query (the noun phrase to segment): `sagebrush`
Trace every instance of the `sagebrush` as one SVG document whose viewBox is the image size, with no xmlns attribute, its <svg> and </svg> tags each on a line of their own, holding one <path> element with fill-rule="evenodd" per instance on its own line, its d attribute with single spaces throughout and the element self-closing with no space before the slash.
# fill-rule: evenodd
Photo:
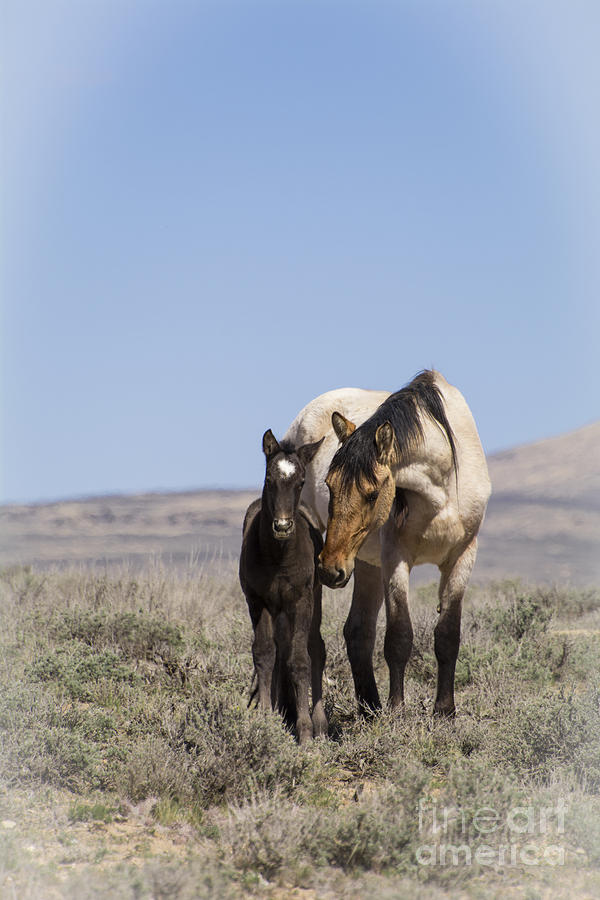
<svg viewBox="0 0 600 900">
<path fill-rule="evenodd" d="M 448 842 L 474 841 L 478 811 L 492 807 L 500 824 L 485 840 L 493 855 L 515 834 L 509 828 L 514 808 L 549 808 L 565 797 L 569 810 L 564 834 L 564 897 L 581 878 L 589 891 L 598 884 L 600 817 L 600 695 L 595 677 L 600 659 L 598 592 L 537 588 L 511 581 L 471 590 L 466 602 L 457 678 L 459 712 L 454 722 L 433 719 L 435 598 L 433 588 L 416 589 L 412 599 L 415 645 L 409 668 L 406 710 L 364 719 L 357 711 L 341 632 L 349 595 L 325 593 L 323 630 L 327 651 L 325 695 L 330 737 L 301 750 L 278 715 L 247 708 L 252 670 L 250 621 L 236 580 L 230 576 L 179 579 L 158 568 L 144 576 L 100 577 L 86 573 L 38 573 L 30 569 L 11 569 L 1 575 L 0 688 L 0 818 L 13 821 L 12 808 L 25 791 L 41 809 L 61 795 L 63 834 L 104 835 L 104 849 L 79 860 L 82 870 L 60 878 L 60 861 L 34 863 L 24 848 L 31 836 L 6 835 L 0 883 L 18 885 L 23 896 L 236 896 L 268 893 L 274 881 L 284 893 L 300 887 L 349 896 L 437 896 L 439 891 L 495 891 L 524 879 L 540 893 L 561 886 L 550 866 L 532 869 L 494 865 L 421 865 L 419 849 L 439 841 L 432 811 L 456 809 L 443 834 Z M 186 842 L 186 863 L 140 858 L 117 869 L 111 835 L 141 815 L 146 828 Z M 519 836 L 543 854 L 549 836 L 539 831 Z M 384 686 L 383 634 L 379 634 L 375 654 L 377 679 Z"/>
</svg>

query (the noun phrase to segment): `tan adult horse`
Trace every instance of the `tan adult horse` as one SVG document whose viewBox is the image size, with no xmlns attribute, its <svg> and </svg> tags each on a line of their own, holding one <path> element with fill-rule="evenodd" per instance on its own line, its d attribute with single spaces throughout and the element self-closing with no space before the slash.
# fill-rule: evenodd
<svg viewBox="0 0 600 900">
<path fill-rule="evenodd" d="M 426 370 L 395 394 L 347 389 L 327 393 L 308 403 L 291 425 L 285 437 L 297 445 L 326 438 L 307 473 L 303 499 L 328 533 L 318 568 L 322 582 L 332 588 L 344 587 L 354 570 L 355 580 L 352 602 L 344 632 L 360 708 L 380 708 L 372 661 L 377 615 L 385 595 L 387 620 L 384 650 L 390 673 L 389 705 L 392 709 L 403 702 L 404 671 L 412 648 L 412 629 L 408 605 L 409 574 L 413 566 L 431 562 L 440 568 L 439 613 L 434 642 L 439 674 L 434 712 L 450 715 L 454 712 L 454 673 L 459 648 L 462 599 L 475 561 L 478 534 L 491 490 L 485 458 L 472 415 L 461 393 L 436 372 Z"/>
</svg>

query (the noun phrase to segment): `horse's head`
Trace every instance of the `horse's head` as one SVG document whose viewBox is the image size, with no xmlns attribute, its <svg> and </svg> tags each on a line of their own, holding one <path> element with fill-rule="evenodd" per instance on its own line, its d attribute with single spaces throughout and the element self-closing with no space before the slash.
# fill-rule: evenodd
<svg viewBox="0 0 600 900">
<path fill-rule="evenodd" d="M 263 435 L 263 449 L 266 459 L 266 472 L 262 498 L 262 514 L 270 517 L 273 536 L 279 540 L 287 540 L 294 534 L 296 513 L 305 477 L 306 467 L 314 457 L 322 441 L 304 445 L 296 450 L 285 444 L 281 446 L 270 429 Z"/>
<path fill-rule="evenodd" d="M 333 427 L 342 445 L 333 459 L 326 480 L 330 494 L 329 510 L 326 541 L 319 558 L 319 576 L 324 585 L 333 588 L 343 587 L 352 575 L 355 557 L 368 535 L 383 525 L 390 515 L 396 494 L 395 481 L 390 467 L 395 440 L 392 425 L 387 421 L 378 427 L 373 438 L 368 438 L 369 445 L 365 444 L 365 433 L 339 413 L 334 411 L 332 418 Z"/>
</svg>

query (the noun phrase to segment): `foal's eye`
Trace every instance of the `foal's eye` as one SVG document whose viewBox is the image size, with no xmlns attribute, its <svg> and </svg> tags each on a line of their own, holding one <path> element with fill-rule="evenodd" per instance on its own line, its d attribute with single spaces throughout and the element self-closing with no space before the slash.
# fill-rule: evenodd
<svg viewBox="0 0 600 900">
<path fill-rule="evenodd" d="M 374 491 L 369 494 L 368 494 L 366 500 L 370 503 L 375 503 L 379 495 L 379 491 Z"/>
</svg>

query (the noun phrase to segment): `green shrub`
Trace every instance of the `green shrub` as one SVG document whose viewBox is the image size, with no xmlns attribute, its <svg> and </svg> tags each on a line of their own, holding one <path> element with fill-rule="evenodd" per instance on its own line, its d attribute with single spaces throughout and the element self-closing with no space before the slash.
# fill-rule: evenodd
<svg viewBox="0 0 600 900">
<path fill-rule="evenodd" d="M 215 690 L 207 692 L 190 707 L 181 729 L 180 739 L 195 768 L 195 795 L 203 806 L 246 799 L 258 790 L 276 790 L 286 795 L 292 794 L 311 766 L 311 756 L 299 749 L 293 736 L 286 730 L 280 717 L 276 714 L 247 709 L 242 697 Z"/>
<path fill-rule="evenodd" d="M 502 642 L 517 642 L 528 636 L 542 632 L 546 630 L 553 614 L 553 606 L 549 595 L 541 591 L 531 592 L 521 589 L 513 589 L 508 594 L 504 603 L 496 605 L 489 604 L 484 607 L 479 614 L 479 626 L 483 631 L 487 631 L 494 640 Z"/>
<path fill-rule="evenodd" d="M 127 657 L 140 659 L 153 657 L 155 653 L 167 650 L 172 652 L 180 650 L 183 645 L 182 629 L 157 617 L 145 613 L 124 611 L 114 612 L 104 609 L 77 609 L 65 611 L 53 627 L 53 635 L 59 640 L 77 640 L 95 648 L 117 647 Z"/>
<path fill-rule="evenodd" d="M 102 681 L 123 682 L 133 683 L 137 676 L 121 659 L 113 650 L 106 649 L 97 651 L 85 644 L 73 641 L 70 646 L 60 648 L 47 654 L 26 668 L 25 673 L 26 677 L 33 681 L 50 682 L 65 689 L 72 698 L 88 702 L 94 699 L 96 686 Z"/>
<path fill-rule="evenodd" d="M 596 587 L 578 588 L 554 586 L 543 591 L 558 616 L 569 618 L 578 618 L 588 613 L 600 610 L 600 589 Z"/>
<path fill-rule="evenodd" d="M 108 823 L 112 822 L 116 810 L 101 802 L 91 804 L 83 802 L 78 802 L 71 805 L 69 812 L 69 820 L 72 822 L 87 822 L 94 821 Z"/>
<path fill-rule="evenodd" d="M 297 806 L 279 796 L 265 798 L 259 802 L 233 810 L 228 821 L 221 829 L 221 837 L 230 846 L 236 866 L 244 870 L 258 871 L 270 880 L 285 871 L 295 881 L 307 869 L 316 866 L 333 866 L 345 871 L 376 871 L 409 869 L 411 862 L 411 843 L 417 829 L 416 804 L 406 805 L 406 798 L 390 785 L 340 810 L 325 812 Z"/>
<path fill-rule="evenodd" d="M 497 760 L 519 775 L 549 781 L 558 767 L 571 771 L 590 788 L 597 790 L 600 786 L 600 696 L 596 690 L 583 695 L 561 689 L 557 691 L 548 689 L 537 696 L 522 697 L 506 710 L 504 722 L 498 723 L 493 740 L 493 752 Z"/>
</svg>

